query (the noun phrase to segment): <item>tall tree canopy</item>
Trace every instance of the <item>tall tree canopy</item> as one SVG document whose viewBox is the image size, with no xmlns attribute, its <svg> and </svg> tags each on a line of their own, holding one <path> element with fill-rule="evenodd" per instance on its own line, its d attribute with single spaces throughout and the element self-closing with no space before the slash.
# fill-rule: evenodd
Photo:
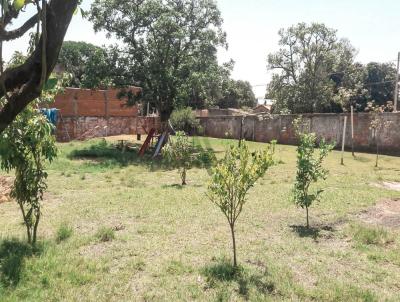
<svg viewBox="0 0 400 302">
<path fill-rule="evenodd" d="M 337 38 L 336 31 L 321 24 L 314 23 L 310 25 L 300 23 L 287 29 L 281 29 L 279 33 L 280 39 L 279 43 L 280 47 L 279 51 L 268 56 L 268 67 L 276 72 L 273 76 L 267 91 L 267 97 L 276 100 L 275 111 L 287 110 L 293 113 L 316 112 L 331 112 L 336 110 L 334 95 L 335 89 L 340 86 L 344 76 L 350 71 L 356 51 L 347 40 Z"/>
<path fill-rule="evenodd" d="M 113 47 L 107 48 L 96 46 L 90 43 L 71 41 L 65 41 L 62 46 L 58 61 L 58 63 L 67 73 L 71 74 L 71 79 L 67 86 L 93 89 L 98 88 L 104 88 L 110 86 L 115 86 L 128 85 L 132 84 L 133 79 L 130 78 L 125 67 L 125 62 L 122 62 L 123 58 L 119 53 L 119 51 Z"/>
<path fill-rule="evenodd" d="M 334 99 L 343 111 L 349 111 L 351 104 L 358 111 L 365 111 L 377 106 L 382 107 L 385 111 L 389 111 L 393 110 L 394 87 L 396 76 L 396 70 L 394 64 L 388 63 L 380 63 L 372 62 L 365 65 L 358 63 L 353 64 L 349 69 L 349 73 L 342 77 L 342 83 L 336 92 Z"/>
<path fill-rule="evenodd" d="M 257 101 L 253 91 L 251 84 L 247 81 L 235 80 L 230 79 L 224 83 L 223 90 L 223 94 L 222 98 L 218 102 L 218 106 L 221 108 L 237 108 L 248 107 L 252 108 L 256 105 Z"/>
<path fill-rule="evenodd" d="M 43 0 L 39 1 L 21 0 L 3 0 L 0 4 L 0 97 L 0 134 L 27 105 L 39 96 L 45 83 L 55 66 L 64 37 L 73 14 L 77 7 L 79 0 L 53 0 L 49 1 Z M 37 24 L 36 40 L 33 41 L 32 50 L 29 56 L 21 65 L 3 70 L 2 48 L 4 41 L 12 41 L 24 35 Z M 36 13 L 34 14 L 18 28 L 9 29 L 13 22 L 20 18 L 20 13 L 27 5 L 32 5 L 36 6 Z"/>
<path fill-rule="evenodd" d="M 123 52 L 129 63 L 129 69 L 134 78 L 143 89 L 144 93 L 143 97 L 145 101 L 154 102 L 160 113 L 163 121 L 167 120 L 175 105 L 188 102 L 187 98 L 199 92 L 201 88 L 213 89 L 205 84 L 204 75 L 217 66 L 217 47 L 226 45 L 226 36 L 222 29 L 222 17 L 214 0 L 95 0 L 92 5 L 89 19 L 93 22 L 95 31 L 104 30 L 110 35 L 114 35 L 124 43 Z M 196 92 L 196 86 L 188 83 L 197 83 L 199 88 Z"/>
</svg>

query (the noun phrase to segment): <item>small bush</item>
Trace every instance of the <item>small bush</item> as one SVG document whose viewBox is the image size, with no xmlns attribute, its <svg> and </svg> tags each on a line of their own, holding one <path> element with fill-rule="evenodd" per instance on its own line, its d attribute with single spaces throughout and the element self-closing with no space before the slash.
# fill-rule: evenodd
<svg viewBox="0 0 400 302">
<path fill-rule="evenodd" d="M 73 232 L 73 231 L 72 227 L 64 223 L 62 224 L 61 224 L 57 231 L 56 236 L 56 242 L 59 243 L 71 237 Z"/>
<path fill-rule="evenodd" d="M 170 120 L 173 127 L 175 131 L 183 131 L 188 134 L 190 134 L 194 131 L 195 131 L 201 128 L 200 127 L 199 120 L 197 120 L 195 115 L 191 108 L 187 106 L 187 108 L 180 109 L 173 111 L 170 117 Z"/>
<path fill-rule="evenodd" d="M 392 242 L 393 242 L 393 238 L 385 229 L 381 228 L 374 228 L 361 225 L 354 225 L 351 227 L 351 231 L 354 241 L 360 244 L 371 245 L 384 246 Z"/>
<path fill-rule="evenodd" d="M 112 228 L 106 227 L 102 227 L 97 231 L 96 236 L 101 242 L 105 242 L 113 240 L 115 237 L 115 232 Z"/>
</svg>

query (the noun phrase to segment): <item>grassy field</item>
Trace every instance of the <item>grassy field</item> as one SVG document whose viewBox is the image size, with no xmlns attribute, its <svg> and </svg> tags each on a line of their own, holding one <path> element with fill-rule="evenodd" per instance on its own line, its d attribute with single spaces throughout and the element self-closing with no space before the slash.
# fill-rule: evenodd
<svg viewBox="0 0 400 302">
<path fill-rule="evenodd" d="M 400 181 L 400 158 L 381 156 L 380 168 L 374 168 L 374 155 L 358 154 L 355 159 L 347 152 L 344 166 L 340 166 L 340 153 L 335 151 L 330 154 L 325 165 L 330 171 L 329 178 L 316 185 L 325 189 L 322 200 L 310 209 L 311 230 L 304 229 L 305 213 L 289 200 L 295 174 L 295 147 L 278 145 L 275 157 L 280 163 L 269 170 L 251 191 L 248 201 L 237 224 L 238 261 L 241 265 L 240 271 L 233 274 L 231 264 L 231 245 L 229 228 L 223 215 L 205 196 L 209 175 L 207 169 L 196 168 L 188 172 L 188 186 L 181 187 L 177 171 L 167 169 L 147 158 L 139 160 L 133 152 L 122 152 L 104 146 L 100 140 L 59 144 L 59 158 L 49 166 L 49 186 L 44 203 L 43 217 L 39 228 L 41 244 L 40 250 L 32 254 L 23 243 L 24 230 L 16 203 L 0 204 L 0 230 L 3 241 L 0 247 L 1 278 L 0 301 L 283 301 L 400 301 L 400 246 L 399 229 L 366 223 L 366 210 L 381 201 L 400 197 L 400 192 L 379 187 L 383 181 Z M 196 138 L 195 143 L 205 148 L 212 148 L 219 158 L 227 146 L 235 141 L 204 138 Z M 264 144 L 250 143 L 251 148 L 262 148 Z"/>
</svg>

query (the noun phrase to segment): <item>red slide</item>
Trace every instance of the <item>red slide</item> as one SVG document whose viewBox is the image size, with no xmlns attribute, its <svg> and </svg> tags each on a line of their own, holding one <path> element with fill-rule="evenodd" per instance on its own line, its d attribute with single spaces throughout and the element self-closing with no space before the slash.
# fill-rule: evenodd
<svg viewBox="0 0 400 302">
<path fill-rule="evenodd" d="M 139 152 L 139 155 L 140 157 L 144 155 L 145 152 L 149 147 L 150 142 L 155 132 L 155 129 L 153 128 L 152 127 L 148 134 L 145 141 L 144 142 Z"/>
</svg>

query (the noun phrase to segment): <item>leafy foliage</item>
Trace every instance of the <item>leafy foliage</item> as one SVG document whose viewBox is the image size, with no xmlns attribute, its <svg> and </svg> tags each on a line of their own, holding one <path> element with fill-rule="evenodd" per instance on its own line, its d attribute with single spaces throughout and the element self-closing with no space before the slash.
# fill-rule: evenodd
<svg viewBox="0 0 400 302">
<path fill-rule="evenodd" d="M 335 145 L 331 144 L 327 144 L 323 139 L 319 144 L 318 149 L 318 153 L 315 151 L 316 147 L 316 137 L 315 133 L 307 133 L 300 130 L 299 125 L 299 120 L 295 120 L 295 125 L 297 129 L 297 133 L 299 138 L 299 145 L 297 149 L 297 172 L 293 192 L 293 199 L 296 205 L 306 209 L 306 221 L 307 229 L 309 226 L 309 219 L 308 210 L 314 201 L 317 201 L 323 190 L 318 190 L 314 193 L 310 193 L 310 185 L 317 182 L 320 179 L 326 179 L 328 171 L 322 167 L 322 162 Z"/>
<path fill-rule="evenodd" d="M 93 89 L 98 88 L 104 88 L 110 86 L 119 86 L 132 84 L 133 80 L 130 80 L 125 69 L 125 64 L 121 62 L 122 58 L 114 47 L 107 48 L 99 47 L 89 43 L 83 42 L 65 41 L 62 46 L 58 60 L 58 64 L 68 73 L 72 75 L 71 79 L 67 86 L 73 87 L 77 87 Z"/>
<path fill-rule="evenodd" d="M 15 198 L 21 210 L 24 222 L 27 230 L 28 242 L 34 246 L 37 238 L 37 230 L 41 214 L 41 202 L 44 193 L 47 188 L 46 180 L 47 176 L 43 163 L 46 161 L 51 161 L 56 157 L 57 153 L 54 136 L 52 136 L 53 126 L 41 113 L 31 107 L 27 107 L 5 131 L 0 135 L 0 152 L 1 168 L 8 172 L 15 168 L 16 179 L 10 195 Z"/>
<path fill-rule="evenodd" d="M 347 40 L 339 40 L 336 36 L 336 31 L 327 27 L 323 24 L 313 23 L 310 26 L 304 23 L 300 23 L 285 30 L 281 29 L 279 32 L 280 39 L 279 44 L 281 47 L 279 51 L 268 56 L 268 67 L 273 70 L 279 70 L 279 73 L 274 74 L 271 82 L 268 87 L 267 96 L 277 101 L 274 110 L 278 112 L 284 109 L 288 109 L 292 113 L 317 112 L 330 112 L 335 111 L 335 105 L 333 102 L 333 96 L 336 85 L 335 78 L 340 84 L 343 74 L 347 74 L 349 66 L 352 66 L 353 59 L 355 55 L 355 50 Z M 336 78 L 332 76 L 341 76 Z"/>
<path fill-rule="evenodd" d="M 313 23 L 309 25 L 304 23 L 300 23 L 285 30 L 281 29 L 279 33 L 281 47 L 279 51 L 268 56 L 268 68 L 277 71 L 273 76 L 267 88 L 267 97 L 276 100 L 273 110 L 277 112 L 305 113 L 316 112 L 337 112 L 350 111 L 350 106 L 354 107 L 356 111 L 363 111 L 367 109 L 368 103 L 373 102 L 380 107 L 393 100 L 394 81 L 396 70 L 393 63 L 380 63 L 372 62 L 365 65 L 353 62 L 356 52 L 347 39 L 337 39 L 336 30 L 328 28 L 323 24 Z"/>
<path fill-rule="evenodd" d="M 35 1 L 29 0 L 2 0 L 0 4 L 0 83 L 0 133 L 4 131 L 27 106 L 40 96 L 51 73 L 55 65 L 59 54 L 59 50 L 65 35 L 73 13 L 82 0 L 61 1 L 63 0 L 39 0 Z M 2 50 L 4 41 L 13 41 L 23 36 L 30 31 L 30 39 L 28 39 L 28 58 L 25 59 L 16 67 L 3 68 L 3 59 Z M 26 19 L 26 15 L 21 16 L 21 12 L 35 12 L 30 17 Z M 18 26 L 11 29 L 8 27 L 16 23 Z M 33 33 L 29 30 L 36 25 L 36 29 Z"/>
<path fill-rule="evenodd" d="M 196 155 L 194 151 L 193 145 L 189 142 L 188 138 L 184 132 L 178 131 L 176 135 L 175 139 L 169 141 L 169 142 L 163 149 L 163 154 L 168 162 L 178 169 L 182 180 L 182 185 L 186 185 L 186 178 L 187 170 L 191 168 L 194 164 L 196 160 Z"/>
<path fill-rule="evenodd" d="M 96 31 L 104 30 L 110 35 L 114 35 L 124 43 L 124 52 L 129 71 L 137 83 L 144 90 L 143 101 L 152 103 L 159 111 L 163 121 L 167 120 L 175 106 L 187 104 L 189 95 L 195 100 L 199 94 L 209 90 L 205 87 L 213 83 L 205 78 L 211 68 L 218 72 L 217 53 L 217 47 L 226 46 L 225 35 L 221 28 L 222 24 L 222 18 L 215 2 L 210 0 L 202 1 L 176 0 L 170 1 L 134 0 L 113 1 L 95 0 L 91 8 L 90 17 Z"/>
<path fill-rule="evenodd" d="M 195 130 L 199 129 L 200 125 L 199 121 L 190 107 L 179 109 L 173 111 L 170 118 L 170 121 L 175 131 L 183 131 L 188 134 Z"/>
<path fill-rule="evenodd" d="M 222 94 L 221 98 L 217 104 L 220 108 L 238 108 L 249 107 L 251 108 L 255 106 L 257 101 L 253 91 L 250 83 L 246 81 L 236 80 L 229 79 L 223 83 Z"/>
<path fill-rule="evenodd" d="M 212 174 L 212 178 L 208 188 L 208 195 L 210 199 L 224 214 L 228 221 L 231 231 L 233 246 L 233 263 L 235 267 L 237 266 L 235 233 L 235 224 L 247 200 L 246 197 L 248 192 L 254 185 L 259 178 L 263 176 L 269 167 L 273 165 L 273 155 L 275 147 L 275 141 L 264 150 L 251 153 L 245 142 L 238 146 L 230 146 L 224 157 L 213 170 Z"/>
</svg>

